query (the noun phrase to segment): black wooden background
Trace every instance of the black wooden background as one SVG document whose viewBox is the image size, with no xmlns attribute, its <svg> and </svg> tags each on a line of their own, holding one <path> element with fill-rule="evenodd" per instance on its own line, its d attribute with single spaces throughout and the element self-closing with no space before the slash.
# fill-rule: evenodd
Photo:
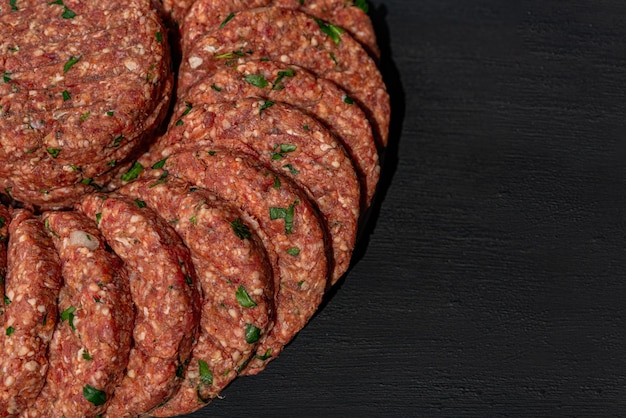
<svg viewBox="0 0 626 418">
<path fill-rule="evenodd" d="M 384 52 L 382 67 L 393 102 L 392 134 L 378 200 L 350 272 L 318 313 L 278 360 L 259 376 L 238 379 L 215 402 L 192 417 L 205 417 L 597 416 L 626 415 L 626 94 L 626 3 L 622 0 L 521 1 L 483 0 L 372 0 L 371 14 Z"/>
</svg>

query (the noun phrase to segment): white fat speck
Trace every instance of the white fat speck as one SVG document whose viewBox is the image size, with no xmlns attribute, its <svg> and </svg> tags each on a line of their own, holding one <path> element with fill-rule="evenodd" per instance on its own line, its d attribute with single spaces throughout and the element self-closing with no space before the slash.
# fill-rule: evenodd
<svg viewBox="0 0 626 418">
<path fill-rule="evenodd" d="M 289 62 L 289 57 L 286 55 L 281 55 L 280 60 L 281 62 L 285 63 Z"/>
<path fill-rule="evenodd" d="M 92 251 L 98 248 L 99 244 L 98 240 L 93 236 L 83 231 L 71 231 L 69 238 L 69 245 L 73 247 L 84 247 Z"/>
<path fill-rule="evenodd" d="M 339 168 L 340 167 L 340 163 L 338 161 L 334 161 L 330 164 L 335 168 Z"/>
<path fill-rule="evenodd" d="M 42 313 L 46 312 L 46 308 L 45 305 L 40 305 L 38 306 L 37 307 L 37 311 Z"/>
<path fill-rule="evenodd" d="M 199 57 L 195 56 L 193 56 L 188 59 L 189 64 L 192 69 L 196 69 L 197 68 L 203 63 L 203 59 Z"/>
<path fill-rule="evenodd" d="M 135 71 L 138 67 L 138 65 L 136 61 L 132 60 L 126 60 L 124 63 L 125 67 L 130 71 Z"/>
<path fill-rule="evenodd" d="M 4 385 L 8 387 L 13 385 L 15 383 L 15 379 L 13 376 L 9 375 L 4 380 Z"/>
<path fill-rule="evenodd" d="M 25 369 L 32 372 L 38 369 L 39 367 L 39 363 L 36 361 L 32 360 L 32 361 L 27 362 L 24 366 Z"/>
<path fill-rule="evenodd" d="M 328 144 L 323 143 L 323 144 L 320 145 L 320 149 L 325 152 L 326 151 L 332 148 L 332 146 Z"/>
<path fill-rule="evenodd" d="M 213 53 L 217 52 L 217 50 L 215 46 L 213 45 L 208 45 L 203 48 L 204 51 L 214 54 Z"/>
</svg>

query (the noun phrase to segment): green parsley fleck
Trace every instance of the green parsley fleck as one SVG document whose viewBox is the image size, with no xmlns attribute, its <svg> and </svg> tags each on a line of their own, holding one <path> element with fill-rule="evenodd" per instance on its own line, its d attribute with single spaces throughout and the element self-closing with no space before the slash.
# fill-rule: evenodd
<svg viewBox="0 0 626 418">
<path fill-rule="evenodd" d="M 11 77 L 12 73 L 4 71 L 3 74 L 3 79 L 4 83 L 9 83 L 11 81 Z"/>
<path fill-rule="evenodd" d="M 290 68 L 290 69 L 278 72 L 278 76 L 274 83 L 272 87 L 272 90 L 280 90 L 284 89 L 284 84 L 283 86 L 282 82 L 285 77 L 293 77 L 295 76 L 295 72 L 294 70 Z"/>
<path fill-rule="evenodd" d="M 67 73 L 71 67 L 78 63 L 82 56 L 77 57 L 71 56 L 67 62 L 65 64 L 63 68 L 63 73 Z"/>
<path fill-rule="evenodd" d="M 294 256 L 294 257 L 299 255 L 301 250 L 297 247 L 292 247 L 288 249 L 287 250 L 286 252 L 290 255 Z"/>
<path fill-rule="evenodd" d="M 71 99 L 71 97 L 68 91 L 66 90 L 65 89 L 62 93 L 63 101 L 66 101 Z"/>
<path fill-rule="evenodd" d="M 121 180 L 127 182 L 136 179 L 143 170 L 144 168 L 142 164 L 138 162 L 135 162 L 131 168 L 124 174 L 121 176 Z"/>
<path fill-rule="evenodd" d="M 180 126 L 184 124 L 184 123 L 180 118 L 175 124 L 175 126 Z"/>
<path fill-rule="evenodd" d="M 346 31 L 340 27 L 334 25 L 317 18 L 314 18 L 318 25 L 321 31 L 327 35 L 332 39 L 335 44 L 339 44 L 341 40 L 340 35 Z"/>
<path fill-rule="evenodd" d="M 4 226 L 6 222 L 4 217 L 0 217 L 0 228 L 4 227 Z"/>
<path fill-rule="evenodd" d="M 152 188 L 156 186 L 164 183 L 167 182 L 167 177 L 169 173 L 168 170 L 164 170 L 163 172 L 157 181 L 149 186 L 149 188 Z"/>
<path fill-rule="evenodd" d="M 361 9 L 366 13 L 368 13 L 369 9 L 369 4 L 368 6 L 367 0 L 354 0 L 354 4 L 356 8 L 357 7 Z"/>
<path fill-rule="evenodd" d="M 352 105 L 354 103 L 353 99 L 346 95 L 345 95 L 343 99 L 343 102 L 347 104 Z"/>
<path fill-rule="evenodd" d="M 70 326 L 72 330 L 76 330 L 75 326 L 74 325 L 74 316 L 75 318 L 74 312 L 78 309 L 75 307 L 73 305 L 62 312 L 60 317 L 62 322 L 67 320 L 69 325 Z"/>
<path fill-rule="evenodd" d="M 157 162 L 152 165 L 152 169 L 159 169 L 163 168 L 167 160 L 167 158 L 166 158 Z"/>
<path fill-rule="evenodd" d="M 330 51 L 329 54 L 331 58 L 336 66 L 339 66 L 338 62 L 334 53 L 335 52 Z"/>
<path fill-rule="evenodd" d="M 11 302 L 12 302 L 10 298 L 5 294 L 4 297 L 4 304 L 7 305 L 11 304 Z"/>
<path fill-rule="evenodd" d="M 17 0 L 9 0 L 9 3 L 12 11 L 16 11 L 19 10 L 17 6 Z"/>
<path fill-rule="evenodd" d="M 157 41 L 157 42 L 161 43 L 163 39 L 162 34 L 159 30 L 157 33 L 156 31 L 155 37 Z"/>
<path fill-rule="evenodd" d="M 80 119 L 81 122 L 84 122 L 88 117 L 89 119 L 89 117 L 91 113 L 90 111 L 87 112 L 81 115 L 79 119 Z"/>
<path fill-rule="evenodd" d="M 93 360 L 92 356 L 90 356 L 90 354 L 86 351 L 84 349 L 82 355 L 83 359 L 88 360 Z"/>
<path fill-rule="evenodd" d="M 94 181 L 93 180 L 92 178 L 83 178 L 82 180 L 81 178 L 81 183 L 85 184 L 86 185 L 92 185 L 90 184 Z"/>
<path fill-rule="evenodd" d="M 98 226 L 100 222 L 102 217 L 102 213 L 100 212 L 95 214 L 96 223 Z"/>
<path fill-rule="evenodd" d="M 265 100 L 263 103 L 263 104 L 260 109 L 260 113 L 264 110 L 268 109 L 269 108 L 275 104 L 274 102 L 269 100 Z"/>
<path fill-rule="evenodd" d="M 271 60 L 270 59 L 266 57 L 261 57 L 263 58 L 258 59 L 263 62 L 267 62 Z"/>
<path fill-rule="evenodd" d="M 276 144 L 273 149 L 274 153 L 271 153 L 272 159 L 276 161 L 286 157 L 286 154 L 289 153 L 294 152 L 297 148 L 297 146 L 293 144 Z"/>
<path fill-rule="evenodd" d="M 221 92 L 222 90 L 223 89 L 214 84 L 213 85 L 212 83 L 211 88 L 214 90 L 218 92 Z"/>
<path fill-rule="evenodd" d="M 280 178 L 276 175 L 274 175 L 274 180 L 273 187 L 276 189 L 280 189 L 281 185 Z"/>
<path fill-rule="evenodd" d="M 245 288 L 245 287 L 240 285 L 237 290 L 236 293 L 236 298 L 238 302 L 242 307 L 251 308 L 257 306 L 257 305 L 254 301 L 250 296 Z"/>
<path fill-rule="evenodd" d="M 299 170 L 295 169 L 291 164 L 287 164 L 283 165 L 283 168 L 286 168 L 290 173 L 290 174 L 294 175 L 298 175 L 300 173 Z"/>
<path fill-rule="evenodd" d="M 252 324 L 247 323 L 245 327 L 245 335 L 246 341 L 249 345 L 250 344 L 257 342 L 260 338 L 261 330 Z"/>
<path fill-rule="evenodd" d="M 76 15 L 76 13 L 74 12 L 66 6 L 64 7 L 64 11 L 61 16 L 62 16 L 63 19 L 71 19 L 75 17 Z"/>
<path fill-rule="evenodd" d="M 145 208 L 146 206 L 146 205 L 145 201 L 141 200 L 137 198 L 138 199 L 134 199 L 135 204 L 140 208 Z"/>
<path fill-rule="evenodd" d="M 106 115 L 110 117 L 114 115 L 114 111 L 108 111 L 107 110 Z"/>
<path fill-rule="evenodd" d="M 262 74 L 251 74 L 245 76 L 245 80 L 250 84 L 256 87 L 260 88 L 264 88 L 268 86 L 269 84 L 268 82 Z"/>
<path fill-rule="evenodd" d="M 61 148 L 47 148 L 46 150 L 52 157 L 53 158 L 57 158 L 59 154 L 62 150 Z"/>
<path fill-rule="evenodd" d="M 113 160 L 109 162 L 106 164 L 110 167 L 115 167 L 117 164 L 117 160 Z"/>
<path fill-rule="evenodd" d="M 86 400 L 92 403 L 93 405 L 98 406 L 104 405 L 106 402 L 106 393 L 93 387 L 87 384 L 83 388 L 83 394 Z"/>
<path fill-rule="evenodd" d="M 258 355 L 255 356 L 255 358 L 260 360 L 263 361 L 264 361 L 271 357 L 271 348 L 269 348 L 264 354 L 260 356 Z"/>
<path fill-rule="evenodd" d="M 118 135 L 120 136 L 115 137 L 113 141 L 113 145 L 110 147 L 114 148 L 119 146 L 122 141 L 125 137 L 122 135 Z"/>
<path fill-rule="evenodd" d="M 13 334 L 15 330 L 14 328 L 10 326 L 6 330 L 6 335 L 9 336 Z"/>
<path fill-rule="evenodd" d="M 216 151 L 208 151 L 209 156 L 213 156 L 216 155 Z"/>
<path fill-rule="evenodd" d="M 212 373 L 209 368 L 207 363 L 204 361 L 199 359 L 198 361 L 200 378 L 202 384 L 209 385 L 213 384 L 213 377 Z"/>
<path fill-rule="evenodd" d="M 230 224 L 236 236 L 241 239 L 250 239 L 251 237 L 251 233 L 247 225 L 245 225 L 239 217 L 232 222 Z"/>
<path fill-rule="evenodd" d="M 234 13 L 230 13 L 222 23 L 220 24 L 219 29 L 223 28 L 235 15 Z"/>
</svg>

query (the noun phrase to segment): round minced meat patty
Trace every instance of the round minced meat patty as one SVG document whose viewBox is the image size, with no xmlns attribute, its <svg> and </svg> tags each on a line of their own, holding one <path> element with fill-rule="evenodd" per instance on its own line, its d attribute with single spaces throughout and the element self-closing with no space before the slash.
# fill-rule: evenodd
<svg viewBox="0 0 626 418">
<path fill-rule="evenodd" d="M 78 200 L 82 192 L 80 186 L 73 192 L 72 187 L 103 175 L 144 147 L 164 117 L 167 110 L 172 86 L 171 61 L 166 32 L 158 16 L 147 1 L 123 2 L 116 0 L 104 7 L 73 2 L 42 4 L 16 0 L 16 11 L 6 7 L 0 15 L 0 19 L 11 20 L 12 25 L 2 25 L 3 38 L 16 41 L 0 51 L 0 175 L 3 189 L 9 188 L 14 199 L 44 208 L 67 207 Z M 52 196 L 52 189 L 63 189 L 64 193 Z"/>
<path fill-rule="evenodd" d="M 180 68 L 178 94 L 182 99 L 193 84 L 216 70 L 224 62 L 235 64 L 238 57 L 243 56 L 260 59 L 268 59 L 286 64 L 294 64 L 308 69 L 319 77 L 333 81 L 348 93 L 343 99 L 347 104 L 358 103 L 367 113 L 381 148 L 387 145 L 390 113 L 389 97 L 381 75 L 374 61 L 358 42 L 346 33 L 339 32 L 335 27 L 301 12 L 277 7 L 269 7 L 236 12 L 229 21 L 212 27 L 187 48 Z"/>
</svg>

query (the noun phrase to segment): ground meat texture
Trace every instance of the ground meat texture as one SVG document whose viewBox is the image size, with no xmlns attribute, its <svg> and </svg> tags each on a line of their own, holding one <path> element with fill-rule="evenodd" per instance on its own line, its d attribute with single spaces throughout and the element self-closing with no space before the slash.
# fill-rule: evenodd
<svg viewBox="0 0 626 418">
<path fill-rule="evenodd" d="M 136 19 L 145 14 L 146 6 L 141 0 L 121 1 L 115 0 L 103 2 L 72 0 L 64 0 L 61 4 L 57 2 L 49 2 L 16 0 L 14 6 L 8 1 L 0 4 L 0 45 L 3 51 L 16 52 L 23 48 L 34 45 L 41 45 L 47 42 L 57 42 L 69 37 L 76 36 L 76 32 L 89 33 L 120 26 L 120 22 Z M 70 21 L 71 25 L 66 24 Z"/>
<path fill-rule="evenodd" d="M 353 6 L 350 0 L 240 0 L 197 0 L 192 5 L 183 22 L 182 32 L 185 45 L 191 45 L 193 41 L 204 34 L 210 28 L 225 21 L 231 13 L 261 7 L 272 6 L 302 11 L 310 15 L 330 22 L 344 29 L 365 47 L 372 56 L 379 57 L 380 53 L 377 45 L 376 36 L 371 22 L 365 10 Z"/>
<path fill-rule="evenodd" d="M 179 109 L 186 107 L 186 103 L 218 103 L 248 97 L 258 97 L 275 102 L 283 102 L 291 105 L 321 121 L 329 131 L 337 137 L 348 152 L 353 161 L 361 183 L 362 210 L 371 203 L 380 174 L 378 155 L 370 123 L 358 104 L 349 104 L 344 102 L 345 92 L 328 80 L 318 78 L 303 68 L 269 61 L 251 60 L 239 58 L 236 65 L 223 65 L 214 73 L 199 81 L 190 88 L 185 100 L 181 100 L 178 104 Z M 261 76 L 268 83 L 253 83 Z"/>
<path fill-rule="evenodd" d="M 171 224 L 189 249 L 204 294 L 199 337 L 180 389 L 163 407 L 151 412 L 154 416 L 172 416 L 191 412 L 202 407 L 221 392 L 253 354 L 258 341 L 257 337 L 246 339 L 246 330 L 254 330 L 260 340 L 270 327 L 274 296 L 272 271 L 263 246 L 256 235 L 244 220 L 245 216 L 213 195 L 177 178 L 154 186 L 155 178 L 133 181 L 118 191 L 133 198 L 138 205 L 146 205 L 154 210 Z"/>
<path fill-rule="evenodd" d="M 331 240 L 332 253 L 331 274 L 332 283 L 336 282 L 348 269 L 355 242 L 358 222 L 360 189 L 352 162 L 341 145 L 336 140 L 319 122 L 288 105 L 277 103 L 265 108 L 267 101 L 255 99 L 243 99 L 238 101 L 208 105 L 196 104 L 195 96 L 188 97 L 195 106 L 175 113 L 170 127 L 163 141 L 165 145 L 188 147 L 202 141 L 208 149 L 214 147 L 227 148 L 250 154 L 273 170 L 291 178 L 296 184 L 304 189 L 311 200 L 315 202 L 322 214 Z"/>
<path fill-rule="evenodd" d="M 46 149 L 44 156 L 33 156 L 31 160 L 14 162 L 0 160 L 0 190 L 19 201 L 31 203 L 43 209 L 57 209 L 71 207 L 82 195 L 99 190 L 104 187 L 116 177 L 125 174 L 123 167 L 128 161 L 134 161 L 153 139 L 153 133 L 163 121 L 170 102 L 170 94 L 164 96 L 144 124 L 144 130 L 137 132 L 138 136 L 129 138 L 121 135 L 111 139 L 111 146 L 104 158 L 86 164 L 60 163 L 62 151 L 54 159 Z M 166 90 L 170 91 L 173 80 L 169 77 Z M 106 118 L 115 118 L 119 112 L 115 111 L 110 117 L 107 113 Z M 39 184 L 39 188 L 33 187 L 33 184 Z"/>
<path fill-rule="evenodd" d="M 7 267 L 7 252 L 8 228 L 11 221 L 11 216 L 9 210 L 4 205 L 0 204 L 0 297 L 0 325 L 4 325 L 5 293 L 4 282 L 5 282 Z M 0 358 L 2 355 L 3 345 L 0 343 Z"/>
<path fill-rule="evenodd" d="M 265 237 L 264 244 L 274 265 L 276 293 L 276 317 L 274 326 L 266 338 L 261 341 L 254 358 L 244 370 L 243 374 L 253 374 L 263 369 L 269 360 L 276 358 L 283 348 L 309 320 L 319 306 L 327 284 L 328 270 L 326 240 L 320 219 L 305 194 L 292 184 L 289 179 L 281 175 L 277 175 L 281 185 L 280 189 L 275 187 L 276 179 L 273 174 L 247 157 L 219 149 L 200 149 L 178 153 L 168 158 L 164 166 L 169 174 L 178 177 L 216 194 L 241 209 L 257 221 Z M 166 175 L 162 181 L 168 181 Z"/>
<path fill-rule="evenodd" d="M 111 417 L 134 416 L 148 412 L 171 397 L 181 383 L 185 367 L 189 359 L 199 320 L 200 292 L 189 252 L 168 224 L 147 207 L 141 208 L 131 199 L 114 194 L 92 194 L 84 198 L 78 206 L 79 210 L 96 222 L 106 241 L 125 264 L 130 274 L 130 288 L 136 311 L 135 326 L 133 332 L 133 346 L 124 378 L 116 389 L 105 415 Z"/>
<path fill-rule="evenodd" d="M 14 212 L 9 228 L 9 236 L 7 262 L 7 275 L 5 285 L 5 302 L 4 329 L 0 335 L 3 352 L 0 361 L 0 415 L 4 416 L 17 414 L 32 404 L 41 391 L 48 368 L 47 350 L 57 321 L 57 299 L 62 282 L 61 270 L 59 258 L 42 222 L 36 218 L 29 211 L 19 209 Z"/>
<path fill-rule="evenodd" d="M 266 58 L 283 63 L 299 65 L 311 71 L 319 77 L 331 80 L 347 92 L 346 103 L 358 103 L 366 111 L 381 146 L 387 145 L 390 112 L 389 97 L 381 75 L 372 59 L 362 47 L 348 33 L 342 33 L 335 27 L 297 11 L 273 7 L 237 12 L 227 24 L 213 27 L 203 36 L 197 39 L 187 50 L 179 72 L 179 95 L 183 97 L 188 88 L 197 81 L 214 71 L 220 62 L 228 61 L 241 56 L 248 56 L 252 58 Z"/>
<path fill-rule="evenodd" d="M 77 14 L 74 18 L 47 17 L 51 27 L 64 26 L 66 34 L 58 37 L 53 36 L 0 51 L 0 71 L 3 75 L 0 85 L 0 175 L 15 192 L 14 197 L 28 203 L 48 208 L 71 205 L 81 196 L 79 191 L 72 192 L 72 187 L 111 171 L 111 162 L 123 162 L 142 148 L 164 117 L 168 107 L 172 85 L 170 57 L 166 32 L 157 15 L 146 1 L 133 1 L 127 7 L 121 2 L 108 8 L 93 5 L 89 7 L 78 3 L 46 4 L 45 13 L 51 8 L 70 9 Z M 16 11 L 15 19 L 45 25 L 45 20 L 35 13 L 43 6 L 35 4 Z M 93 21 L 87 16 L 92 11 L 107 21 L 93 30 L 83 26 L 79 17 L 85 8 L 85 21 Z M 17 42 L 23 42 L 17 25 L 2 28 Z M 56 197 L 50 197 L 52 189 L 64 190 Z"/>
<path fill-rule="evenodd" d="M 32 410 L 28 411 L 28 417 L 45 417 L 62 415 L 68 418 L 75 417 L 94 416 L 104 412 L 106 405 L 85 394 L 85 388 L 90 387 L 105 400 L 109 399 L 122 376 L 128 360 L 134 321 L 134 314 L 130 291 L 128 274 L 121 261 L 116 255 L 108 251 L 104 240 L 93 221 L 78 212 L 48 212 L 43 215 L 44 223 L 60 256 L 64 281 L 59 298 L 59 309 L 61 320 L 55 331 L 48 355 L 50 366 L 44 387 Z"/>
</svg>

